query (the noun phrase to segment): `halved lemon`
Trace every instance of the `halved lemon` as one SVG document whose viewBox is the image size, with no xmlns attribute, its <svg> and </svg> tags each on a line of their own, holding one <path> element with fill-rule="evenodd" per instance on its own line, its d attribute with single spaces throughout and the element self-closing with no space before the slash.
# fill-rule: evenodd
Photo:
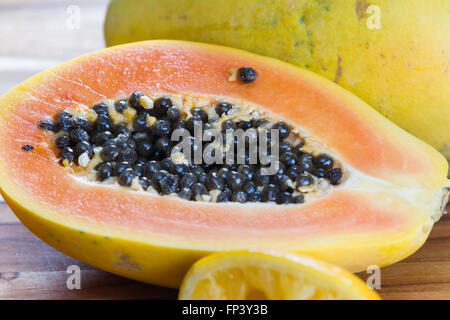
<svg viewBox="0 0 450 320">
<path fill-rule="evenodd" d="M 341 268 L 312 258 L 304 255 L 270 251 L 259 252 L 253 251 L 233 251 L 213 254 L 199 260 L 193 265 L 184 278 L 178 298 L 183 300 L 210 299 L 245 300 L 267 299 L 274 300 L 322 300 L 326 299 L 341 300 L 358 300 L 362 299 L 375 300 L 380 299 L 377 293 L 371 289 L 360 278 Z"/>
</svg>

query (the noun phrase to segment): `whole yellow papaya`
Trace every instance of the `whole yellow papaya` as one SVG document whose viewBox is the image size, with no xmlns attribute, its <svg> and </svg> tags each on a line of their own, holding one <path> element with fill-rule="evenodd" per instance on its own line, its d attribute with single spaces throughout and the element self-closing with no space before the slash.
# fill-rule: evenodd
<svg viewBox="0 0 450 320">
<path fill-rule="evenodd" d="M 263 0 L 111 0 L 105 22 L 105 37 L 107 46 L 147 39 L 178 39 L 222 44 L 278 58 L 318 73 L 334 81 L 360 97 L 388 118 L 406 130 L 429 143 L 450 159 L 450 0 L 442 0 Z"/>
</svg>

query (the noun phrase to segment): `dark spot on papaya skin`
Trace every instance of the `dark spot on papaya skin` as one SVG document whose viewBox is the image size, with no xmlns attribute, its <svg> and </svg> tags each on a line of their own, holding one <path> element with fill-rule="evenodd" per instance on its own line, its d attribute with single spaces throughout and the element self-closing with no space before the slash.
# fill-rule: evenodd
<svg viewBox="0 0 450 320">
<path fill-rule="evenodd" d="M 114 253 L 118 256 L 120 257 L 118 258 L 122 261 L 120 262 L 116 262 L 116 264 L 117 266 L 126 268 L 128 270 L 141 270 L 142 268 L 137 264 L 131 261 L 130 257 L 126 254 L 121 254 L 117 252 Z"/>
<path fill-rule="evenodd" d="M 121 255 L 120 258 L 120 260 L 125 261 L 129 260 L 129 256 L 127 255 Z"/>
<path fill-rule="evenodd" d="M 337 56 L 337 65 L 334 80 L 332 80 L 336 83 L 338 83 L 340 79 L 342 74 L 341 58 L 338 54 Z"/>
<path fill-rule="evenodd" d="M 386 66 L 387 62 L 386 61 L 386 57 L 385 55 L 381 53 L 380 56 L 380 57 L 382 61 L 382 65 L 383 67 Z"/>
<path fill-rule="evenodd" d="M 308 45 L 308 50 L 311 56 L 313 56 L 315 48 L 315 46 L 313 42 L 311 41 L 309 41 L 307 45 Z"/>
<path fill-rule="evenodd" d="M 27 144 L 23 146 L 22 149 L 22 150 L 27 151 L 33 150 L 35 148 L 31 145 Z"/>
<path fill-rule="evenodd" d="M 369 4 L 367 4 L 365 0 L 357 0 L 355 3 L 355 12 L 359 20 L 360 20 L 365 17 L 367 8 L 368 8 Z"/>
<path fill-rule="evenodd" d="M 4 273 L 0 273 L 0 280 L 3 280 L 8 282 L 16 279 L 19 278 L 20 274 L 19 272 L 2 272 Z"/>
</svg>

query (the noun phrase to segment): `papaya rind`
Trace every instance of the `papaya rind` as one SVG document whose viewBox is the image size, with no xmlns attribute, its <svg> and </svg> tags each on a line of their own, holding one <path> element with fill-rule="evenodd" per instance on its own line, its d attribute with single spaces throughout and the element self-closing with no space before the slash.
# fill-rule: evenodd
<svg viewBox="0 0 450 320">
<path fill-rule="evenodd" d="M 170 244 L 166 244 L 150 237 L 142 237 L 132 232 L 126 233 L 108 228 L 103 228 L 97 225 L 90 225 L 61 217 L 55 218 L 52 213 L 43 214 L 44 209 L 36 209 L 28 199 L 26 207 L 2 191 L 3 197 L 12 210 L 23 224 L 40 239 L 56 249 L 78 260 L 103 270 L 128 278 L 152 284 L 175 288 L 179 287 L 185 274 L 194 262 L 202 257 L 214 252 L 244 249 L 260 249 L 256 247 L 247 247 L 244 242 L 241 246 L 230 246 L 225 243 L 222 248 L 216 245 L 215 249 L 201 248 L 200 244 L 192 245 L 186 241 L 181 241 Z M 381 267 L 395 263 L 409 256 L 421 247 L 427 238 L 432 228 L 432 222 L 430 220 L 411 226 L 402 233 L 394 232 L 390 234 L 366 235 L 360 238 L 360 243 L 353 238 L 342 240 L 333 239 L 327 240 L 322 238 L 322 245 L 293 250 L 286 247 L 284 251 L 306 254 L 321 260 L 336 264 L 352 272 L 366 271 L 368 267 L 373 265 Z M 260 248 L 267 249 L 267 245 Z"/>
</svg>

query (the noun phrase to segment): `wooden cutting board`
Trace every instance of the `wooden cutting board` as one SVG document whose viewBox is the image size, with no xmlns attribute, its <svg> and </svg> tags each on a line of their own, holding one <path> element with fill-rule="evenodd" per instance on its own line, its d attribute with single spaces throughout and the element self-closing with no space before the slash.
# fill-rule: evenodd
<svg viewBox="0 0 450 320">
<path fill-rule="evenodd" d="M 20 223 L 5 203 L 0 203 L 0 300 L 5 299 L 173 299 L 178 295 L 176 290 L 145 284 L 123 278 L 97 269 L 75 260 L 55 250 L 37 238 Z M 440 221 L 436 224 L 426 244 L 412 256 L 394 265 L 381 269 L 381 288 L 379 292 L 384 299 L 450 299 L 450 219 L 449 215 L 444 215 Z M 66 282 L 68 275 L 66 271 L 69 265 L 78 265 L 81 269 L 81 290 L 67 290 Z M 360 278 L 366 279 L 369 274 L 359 273 Z"/>
</svg>

